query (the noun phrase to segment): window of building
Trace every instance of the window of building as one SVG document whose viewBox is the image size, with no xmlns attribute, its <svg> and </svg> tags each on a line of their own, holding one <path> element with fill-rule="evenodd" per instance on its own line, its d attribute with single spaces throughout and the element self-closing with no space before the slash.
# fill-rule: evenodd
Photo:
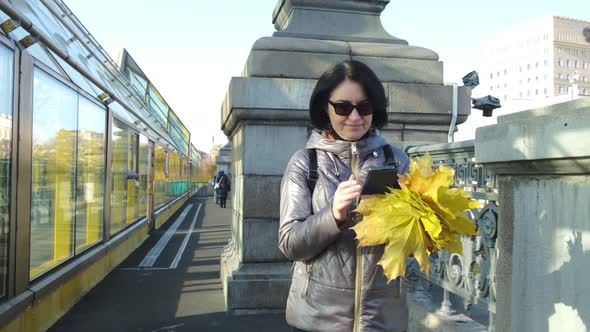
<svg viewBox="0 0 590 332">
<path fill-rule="evenodd" d="M 168 113 L 168 108 L 164 100 L 157 90 L 150 84 L 148 94 L 148 100 L 149 108 L 151 112 L 162 125 L 166 126 Z"/>
<path fill-rule="evenodd" d="M 111 218 L 110 231 L 112 235 L 124 228 L 126 219 L 126 206 L 125 201 L 126 185 L 128 174 L 128 153 L 129 151 L 127 134 L 128 128 L 123 122 L 115 119 L 113 122 L 111 139 L 112 143 L 112 162 L 111 167 L 112 177 L 111 208 Z"/>
<path fill-rule="evenodd" d="M 578 68 L 578 60 L 574 60 L 574 68 Z"/>
<path fill-rule="evenodd" d="M 522 98 L 523 98 L 523 94 L 522 90 L 519 94 L 519 97 Z"/>
<path fill-rule="evenodd" d="M 558 49 L 558 53 L 561 53 L 562 52 L 562 48 L 560 46 Z"/>
<path fill-rule="evenodd" d="M 545 59 L 544 62 L 544 66 L 548 66 L 548 60 Z"/>
<path fill-rule="evenodd" d="M 490 90 L 493 90 L 495 88 L 492 86 L 490 86 Z"/>
<path fill-rule="evenodd" d="M 567 80 L 570 80 L 571 79 L 571 75 L 569 74 L 567 74 L 566 77 Z"/>
<path fill-rule="evenodd" d="M 493 73 L 490 73 L 490 79 L 493 79 Z"/>
<path fill-rule="evenodd" d="M 74 255 L 72 240 L 75 236 L 76 140 L 78 97 L 77 93 L 38 68 L 34 68 L 33 82 L 32 171 L 30 239 L 30 276 L 32 279 Z"/>
<path fill-rule="evenodd" d="M 539 77 L 537 75 L 535 78 L 535 81 L 538 81 L 539 79 Z"/>
<path fill-rule="evenodd" d="M 497 72 L 496 75 L 496 77 L 499 77 L 500 76 L 500 72 Z"/>
<path fill-rule="evenodd" d="M 507 75 L 507 69 L 504 70 L 504 75 Z"/>
<path fill-rule="evenodd" d="M 527 78 L 527 83 L 530 83 L 531 82 L 531 78 Z"/>
<path fill-rule="evenodd" d="M 563 62 L 561 58 L 558 58 L 558 59 L 557 63 L 559 67 L 562 67 L 563 66 Z"/>
<path fill-rule="evenodd" d="M 113 235 L 142 216 L 139 212 L 139 186 L 135 184 L 139 176 L 139 170 L 138 166 L 139 158 L 139 135 L 121 121 L 116 119 L 113 121 L 112 138 L 112 162 L 111 166 L 113 189 L 111 195 L 111 222 L 110 231 Z"/>
<path fill-rule="evenodd" d="M 535 95 L 539 95 L 539 90 L 537 89 L 535 89 Z"/>
<path fill-rule="evenodd" d="M 538 68 L 539 66 L 539 62 L 536 62 L 535 64 L 535 68 Z"/>
<path fill-rule="evenodd" d="M 8 225 L 10 225 L 11 169 L 12 122 L 13 122 L 13 92 L 14 55 L 13 51 L 0 44 L 0 224 L 3 228 L 0 234 L 0 267 L 0 296 L 6 296 L 6 278 L 8 275 L 8 246 L 9 232 Z"/>
<path fill-rule="evenodd" d="M 587 69 L 587 64 L 588 63 L 584 62 L 583 61 L 582 66 L 583 69 Z"/>
<path fill-rule="evenodd" d="M 548 93 L 548 89 L 546 88 L 544 88 L 544 95 L 547 95 Z"/>
<path fill-rule="evenodd" d="M 587 95 L 587 90 L 588 89 L 584 88 L 583 87 L 582 92 L 583 95 Z"/>
<path fill-rule="evenodd" d="M 167 202 L 166 187 L 167 183 L 166 166 L 166 157 L 167 153 L 166 149 L 157 144 L 156 143 L 154 150 L 155 157 L 154 160 L 154 202 L 155 208 Z"/>
<path fill-rule="evenodd" d="M 582 78 L 581 78 L 583 82 L 587 82 L 587 77 L 586 76 L 582 76 Z"/>
<path fill-rule="evenodd" d="M 529 89 L 527 92 L 527 97 L 530 97 L 531 93 L 531 92 Z"/>
<path fill-rule="evenodd" d="M 149 143 L 148 139 L 144 135 L 140 135 L 139 144 L 139 179 L 138 212 L 138 217 L 142 217 L 147 215 L 147 191 L 149 164 Z"/>
<path fill-rule="evenodd" d="M 560 81 L 563 77 L 562 73 L 558 73 L 558 79 L 560 79 Z"/>
<path fill-rule="evenodd" d="M 531 69 L 531 65 L 529 64 L 527 64 L 527 70 L 530 70 Z"/>
<path fill-rule="evenodd" d="M 139 135 L 129 129 L 128 128 L 127 137 L 128 144 L 127 145 L 128 151 L 127 156 L 127 171 L 128 177 L 126 180 L 126 196 L 127 200 L 126 215 L 126 225 L 130 224 L 139 217 L 138 209 L 139 195 L 139 188 L 136 184 L 135 179 L 129 177 L 129 175 L 135 176 L 139 176 Z"/>
<path fill-rule="evenodd" d="M 519 72 L 522 72 L 522 66 L 519 66 Z"/>
<path fill-rule="evenodd" d="M 78 137 L 77 146 L 76 213 L 75 217 L 76 237 L 76 254 L 101 240 L 103 235 L 103 204 L 105 169 L 104 161 L 105 153 L 106 123 L 106 111 L 92 102 L 83 97 L 79 97 L 78 110 Z"/>
<path fill-rule="evenodd" d="M 566 67 L 568 67 L 569 69 L 570 65 L 570 59 L 566 59 Z"/>
</svg>

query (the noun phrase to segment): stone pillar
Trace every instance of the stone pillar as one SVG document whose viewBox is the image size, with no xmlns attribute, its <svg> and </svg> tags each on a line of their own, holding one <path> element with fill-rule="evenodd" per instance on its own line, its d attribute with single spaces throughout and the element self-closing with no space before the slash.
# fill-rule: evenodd
<svg viewBox="0 0 590 332">
<path fill-rule="evenodd" d="M 590 133 L 590 99 L 581 99 L 574 101 L 534 110 L 499 117 L 497 125 L 480 128 L 476 131 L 475 153 L 477 161 L 498 175 L 499 207 L 498 235 L 497 239 L 498 257 L 496 271 L 496 331 L 586 331 L 590 326 L 590 290 L 587 279 L 590 274 Z"/>
<path fill-rule="evenodd" d="M 232 154 L 231 143 L 227 143 L 221 150 L 220 148 L 219 154 L 216 158 L 215 160 L 216 162 L 217 170 L 223 170 L 231 179 L 231 166 Z"/>
<path fill-rule="evenodd" d="M 421 47 L 409 46 L 407 42 L 388 34 L 381 25 L 380 15 L 389 1 L 383 0 L 279 0 L 273 15 L 273 22 L 277 30 L 272 37 L 262 37 L 254 43 L 241 77 L 233 77 L 222 108 L 222 128 L 232 143 L 232 201 L 233 207 L 232 238 L 222 257 L 221 277 L 223 282 L 228 313 L 247 312 L 271 309 L 284 310 L 291 272 L 291 265 L 278 250 L 279 189 L 282 175 L 288 161 L 295 151 L 304 147 L 309 134 L 308 103 L 313 88 L 321 73 L 336 63 L 350 59 L 363 61 L 373 68 L 383 82 L 389 98 L 389 121 L 383 133 L 395 144 L 401 147 L 407 144 L 446 142 L 452 107 L 452 87 L 443 85 L 443 66 L 435 52 Z M 458 123 L 464 122 L 470 112 L 470 91 L 460 86 L 458 97 Z"/>
</svg>

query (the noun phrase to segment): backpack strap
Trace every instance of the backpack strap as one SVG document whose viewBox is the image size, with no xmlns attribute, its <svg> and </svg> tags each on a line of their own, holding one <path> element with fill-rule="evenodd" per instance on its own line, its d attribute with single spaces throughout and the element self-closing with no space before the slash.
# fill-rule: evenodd
<svg viewBox="0 0 590 332">
<path fill-rule="evenodd" d="M 389 145 L 384 145 L 382 149 L 385 157 L 385 165 L 394 167 L 397 171 L 398 168 L 398 165 L 395 159 L 393 151 L 390 145 L 388 144 Z"/>
<path fill-rule="evenodd" d="M 318 174 L 317 170 L 318 168 L 317 157 L 317 153 L 316 149 L 306 149 L 309 159 L 309 167 L 307 177 L 307 182 L 311 193 L 312 195 L 317 181 L 318 179 Z"/>
</svg>

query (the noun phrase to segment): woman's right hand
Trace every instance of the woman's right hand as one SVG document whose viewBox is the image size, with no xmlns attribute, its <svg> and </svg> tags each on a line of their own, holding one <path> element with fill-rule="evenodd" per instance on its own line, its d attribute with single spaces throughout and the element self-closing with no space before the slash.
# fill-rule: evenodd
<svg viewBox="0 0 590 332">
<path fill-rule="evenodd" d="M 342 223 L 347 219 L 349 207 L 360 197 L 362 188 L 361 187 L 356 180 L 355 176 L 352 174 L 348 181 L 341 182 L 338 187 L 334 195 L 333 203 L 332 208 L 332 212 L 337 222 L 338 223 Z"/>
</svg>

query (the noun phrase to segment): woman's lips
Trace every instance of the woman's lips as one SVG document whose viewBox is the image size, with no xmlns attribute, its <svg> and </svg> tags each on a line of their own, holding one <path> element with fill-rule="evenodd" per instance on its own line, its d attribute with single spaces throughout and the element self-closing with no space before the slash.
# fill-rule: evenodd
<svg viewBox="0 0 590 332">
<path fill-rule="evenodd" d="M 358 124 L 359 125 L 344 125 L 347 126 L 353 129 L 358 129 L 362 128 L 362 125 Z"/>
</svg>

